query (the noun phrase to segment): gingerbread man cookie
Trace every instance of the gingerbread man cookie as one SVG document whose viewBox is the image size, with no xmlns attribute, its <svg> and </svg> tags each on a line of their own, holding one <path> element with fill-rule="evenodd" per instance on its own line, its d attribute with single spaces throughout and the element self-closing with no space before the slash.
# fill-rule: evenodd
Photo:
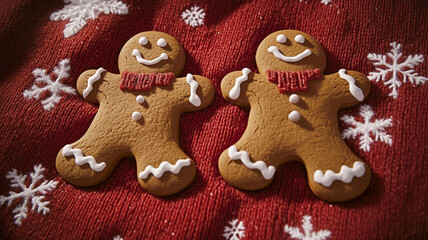
<svg viewBox="0 0 428 240">
<path fill-rule="evenodd" d="M 342 69 L 337 73 L 329 75 L 322 75 L 326 64 L 326 58 L 323 48 L 314 38 L 303 32 L 292 30 L 274 32 L 264 39 L 258 48 L 256 55 L 256 61 L 260 74 L 251 72 L 248 68 L 226 75 L 221 84 L 222 95 L 225 99 L 241 107 L 251 108 L 247 128 L 240 140 L 222 153 L 219 159 L 219 169 L 221 174 L 228 183 L 235 187 L 246 190 L 256 190 L 264 188 L 271 182 L 278 167 L 289 161 L 300 161 L 305 165 L 311 190 L 321 199 L 333 202 L 345 201 L 355 198 L 364 192 L 370 183 L 371 172 L 368 166 L 350 150 L 342 138 L 338 126 L 338 110 L 355 106 L 369 94 L 370 84 L 367 78 L 361 73 Z"/>
<path fill-rule="evenodd" d="M 208 106 L 212 101 L 215 94 L 214 89 L 210 80 L 201 76 L 189 74 L 185 77 L 177 78 L 182 72 L 185 65 L 185 53 L 179 42 L 173 37 L 167 34 L 159 32 L 143 32 L 134 36 L 125 44 L 120 53 L 118 63 L 120 74 L 111 73 L 102 68 L 95 70 L 89 70 L 81 74 L 77 82 L 77 90 L 87 101 L 99 105 L 99 109 L 91 125 L 83 137 L 76 142 L 65 146 L 58 154 L 56 162 L 57 170 L 64 179 L 75 185 L 82 186 L 92 186 L 103 182 L 112 172 L 119 160 L 126 157 L 135 157 L 137 165 L 137 177 L 140 184 L 146 191 L 154 195 L 161 196 L 171 195 L 180 191 L 190 184 L 195 177 L 196 169 L 194 161 L 181 150 L 179 144 L 179 122 L 181 113 L 199 110 Z"/>
</svg>

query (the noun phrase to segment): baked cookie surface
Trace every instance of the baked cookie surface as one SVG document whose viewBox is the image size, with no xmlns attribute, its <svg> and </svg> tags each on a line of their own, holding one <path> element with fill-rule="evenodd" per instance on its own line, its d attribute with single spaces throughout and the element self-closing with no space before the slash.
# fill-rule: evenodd
<svg viewBox="0 0 428 240">
<path fill-rule="evenodd" d="M 323 75 L 326 63 L 326 58 L 323 48 L 314 38 L 305 33 L 294 30 L 283 30 L 271 34 L 264 39 L 259 46 L 256 55 L 256 61 L 260 74 L 254 73 L 247 68 L 240 71 L 230 73 L 223 78 L 221 85 L 223 97 L 228 101 L 241 107 L 250 108 L 248 125 L 240 140 L 221 154 L 218 165 L 221 174 L 228 183 L 235 187 L 246 190 L 259 190 L 270 184 L 278 167 L 289 161 L 300 161 L 306 166 L 310 188 L 316 196 L 326 201 L 335 202 L 351 200 L 364 192 L 370 183 L 371 175 L 370 168 L 350 150 L 342 138 L 338 126 L 338 110 L 352 107 L 363 101 L 370 91 L 370 83 L 364 75 L 358 72 L 341 69 L 337 74 Z"/>
<path fill-rule="evenodd" d="M 92 186 L 103 182 L 111 173 L 120 159 L 127 157 L 135 157 L 137 164 L 137 177 L 140 184 L 146 191 L 154 195 L 161 196 L 171 195 L 180 191 L 189 185 L 195 177 L 196 169 L 194 161 L 182 151 L 179 145 L 179 122 L 182 112 L 196 111 L 208 106 L 214 98 L 214 89 L 210 80 L 201 76 L 189 74 L 185 77 L 177 77 L 182 73 L 186 60 L 185 53 L 181 45 L 174 37 L 162 32 L 143 32 L 134 36 L 125 44 L 120 53 L 118 62 L 120 74 L 111 73 L 102 68 L 95 70 L 88 70 L 81 74 L 77 82 L 77 90 L 87 101 L 99 105 L 99 109 L 92 123 L 84 136 L 76 142 L 65 146 L 58 154 L 56 161 L 57 170 L 64 179 L 77 186 Z"/>
</svg>

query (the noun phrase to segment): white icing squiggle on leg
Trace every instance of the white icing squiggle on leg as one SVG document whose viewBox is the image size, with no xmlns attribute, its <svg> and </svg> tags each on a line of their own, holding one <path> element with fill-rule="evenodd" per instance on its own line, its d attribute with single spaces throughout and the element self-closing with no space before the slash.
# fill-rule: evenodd
<svg viewBox="0 0 428 240">
<path fill-rule="evenodd" d="M 363 163 L 361 162 L 354 162 L 353 167 L 351 168 L 345 165 L 342 165 L 339 173 L 336 173 L 331 170 L 327 170 L 324 175 L 321 170 L 316 170 L 314 174 L 314 181 L 326 187 L 330 187 L 335 180 L 338 180 L 348 184 L 349 183 L 351 183 L 354 177 L 362 177 L 365 173 L 365 168 Z"/>
<path fill-rule="evenodd" d="M 83 96 L 86 100 L 86 98 L 93 89 L 93 84 L 101 78 L 101 73 L 105 72 L 106 70 L 102 68 L 99 68 L 93 76 L 89 77 L 88 81 L 87 86 L 83 92 Z"/>
<path fill-rule="evenodd" d="M 355 84 L 356 80 L 351 76 L 347 74 L 346 73 L 346 69 L 340 69 L 339 72 L 340 77 L 345 80 L 349 83 L 349 89 L 352 95 L 360 102 L 364 100 L 364 94 L 362 90 Z"/>
<path fill-rule="evenodd" d="M 248 74 L 252 71 L 248 68 L 243 68 L 242 71 L 243 75 L 239 77 L 235 80 L 235 84 L 233 88 L 230 90 L 229 95 L 230 98 L 235 100 L 236 99 L 240 96 L 241 89 L 240 87 L 241 83 L 248 80 Z"/>
<path fill-rule="evenodd" d="M 267 167 L 266 163 L 262 161 L 258 161 L 254 163 L 250 160 L 248 153 L 245 151 L 240 151 L 238 152 L 236 147 L 235 146 L 231 146 L 228 150 L 228 154 L 230 159 L 233 160 L 241 160 L 242 162 L 247 168 L 252 169 L 256 169 L 260 170 L 264 178 L 267 180 L 271 179 L 275 173 L 275 169 L 276 170 L 274 166 L 271 166 Z"/>
<path fill-rule="evenodd" d="M 196 92 L 197 89 L 199 85 L 198 82 L 195 81 L 192 74 L 188 73 L 186 77 L 186 81 L 190 86 L 191 87 L 190 92 L 189 102 L 193 105 L 197 107 L 201 105 L 201 101 L 199 97 Z"/>
<path fill-rule="evenodd" d="M 87 156 L 85 157 L 80 149 L 74 149 L 68 144 L 66 145 L 65 145 L 62 151 L 62 155 L 65 157 L 73 155 L 75 159 L 75 163 L 79 166 L 80 166 L 87 163 L 89 164 L 91 169 L 97 172 L 101 172 L 106 166 L 105 162 L 97 163 L 94 158 L 93 156 Z"/>
<path fill-rule="evenodd" d="M 179 159 L 174 165 L 166 161 L 164 161 L 160 164 L 158 168 L 154 168 L 153 166 L 149 165 L 145 168 L 145 170 L 139 173 L 139 178 L 142 179 L 146 179 L 149 175 L 151 172 L 155 178 L 161 178 L 164 173 L 168 171 L 168 172 L 172 172 L 173 174 L 177 174 L 180 172 L 181 168 L 185 166 L 189 166 L 191 164 L 191 160 L 189 159 Z"/>
</svg>

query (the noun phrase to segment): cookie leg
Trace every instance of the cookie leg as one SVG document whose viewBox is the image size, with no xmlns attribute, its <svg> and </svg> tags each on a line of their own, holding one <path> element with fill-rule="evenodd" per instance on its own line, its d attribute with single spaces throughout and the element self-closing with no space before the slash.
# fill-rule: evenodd
<svg viewBox="0 0 428 240">
<path fill-rule="evenodd" d="M 193 160 L 188 157 L 179 147 L 175 142 L 168 142 L 166 143 L 155 143 L 150 148 L 140 145 L 142 147 L 133 151 L 137 164 L 137 174 L 138 180 L 143 189 L 152 194 L 158 196 L 167 196 L 179 192 L 191 184 L 196 174 L 196 166 Z"/>
<path fill-rule="evenodd" d="M 118 140 L 111 136 L 106 136 L 98 137 L 98 135 L 89 132 L 75 143 L 65 145 L 58 153 L 56 161 L 56 168 L 60 175 L 67 181 L 78 186 L 92 186 L 101 183 L 109 176 L 120 159 L 126 156 L 124 148 L 117 145 Z"/>
<path fill-rule="evenodd" d="M 300 153 L 307 169 L 309 184 L 312 191 L 321 199 L 331 202 L 340 202 L 350 200 L 360 195 L 366 190 L 370 183 L 371 177 L 371 169 L 349 149 L 342 139 L 336 139 L 336 142 L 329 139 L 325 139 L 318 142 L 315 146 L 300 149 Z"/>
<path fill-rule="evenodd" d="M 258 141 L 245 142 L 239 141 L 239 142 L 225 150 L 220 156 L 218 165 L 221 175 L 228 183 L 237 188 L 245 190 L 257 190 L 262 189 L 269 185 L 273 179 L 277 166 L 272 163 L 279 154 L 273 154 L 274 151 L 268 147 L 264 148 L 260 147 L 264 145 Z M 278 161 L 274 162 L 278 164 Z"/>
</svg>

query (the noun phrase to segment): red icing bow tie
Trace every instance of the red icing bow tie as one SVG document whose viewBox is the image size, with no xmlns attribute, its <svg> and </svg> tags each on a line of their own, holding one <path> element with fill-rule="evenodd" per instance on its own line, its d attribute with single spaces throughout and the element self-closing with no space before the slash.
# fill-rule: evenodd
<svg viewBox="0 0 428 240">
<path fill-rule="evenodd" d="M 121 75 L 120 90 L 146 91 L 150 91 L 154 86 L 169 86 L 171 82 L 175 77 L 174 73 L 171 72 L 167 73 L 135 73 L 124 71 Z"/>
<path fill-rule="evenodd" d="M 267 70 L 266 72 L 269 81 L 278 85 L 278 90 L 282 93 L 295 93 L 300 91 L 304 91 L 308 90 L 308 81 L 311 80 L 317 79 L 321 77 L 321 72 L 318 68 L 316 69 L 304 70 L 296 72 L 288 71 L 281 71 Z"/>
</svg>

